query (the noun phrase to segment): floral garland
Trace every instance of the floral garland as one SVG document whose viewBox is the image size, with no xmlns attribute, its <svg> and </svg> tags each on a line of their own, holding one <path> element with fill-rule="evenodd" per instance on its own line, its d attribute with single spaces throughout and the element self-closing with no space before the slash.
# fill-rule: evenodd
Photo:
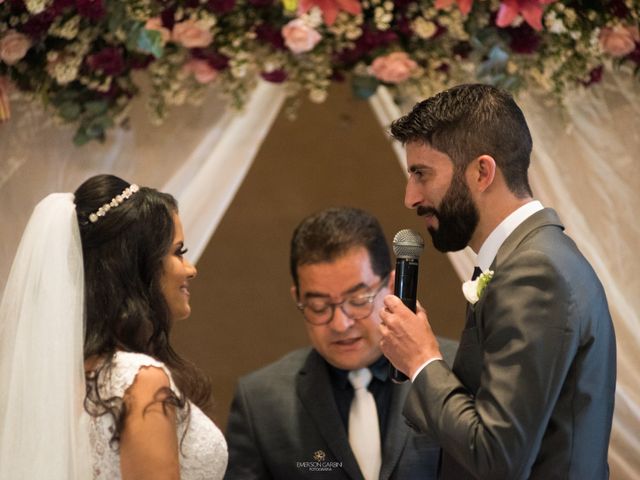
<svg viewBox="0 0 640 480">
<path fill-rule="evenodd" d="M 292 102 L 304 91 L 313 102 L 323 102 L 332 81 L 351 80 L 355 94 L 366 99 L 382 84 L 390 88 L 396 98 L 423 97 L 452 85 L 473 80 L 495 84 L 516 92 L 523 88 L 543 90 L 561 97 L 566 91 L 599 82 L 606 64 L 640 71 L 639 0 L 189 0 L 0 0 L 0 121 L 9 119 L 9 90 L 42 102 L 62 121 L 76 125 L 75 143 L 82 144 L 94 139 L 103 140 L 108 130 L 126 120 L 131 99 L 139 94 L 142 76 L 150 78 L 149 109 L 153 121 L 161 122 L 171 106 L 201 99 L 207 87 L 217 83 L 235 108 L 241 108 L 260 77 L 269 82 L 283 83 Z"/>
</svg>

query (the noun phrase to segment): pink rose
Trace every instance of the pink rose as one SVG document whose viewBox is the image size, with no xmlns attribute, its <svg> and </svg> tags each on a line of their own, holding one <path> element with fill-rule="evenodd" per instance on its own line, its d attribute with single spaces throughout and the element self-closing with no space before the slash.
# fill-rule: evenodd
<svg viewBox="0 0 640 480">
<path fill-rule="evenodd" d="M 171 31 L 163 27 L 162 21 L 159 17 L 155 17 L 147 20 L 145 27 L 146 30 L 157 31 L 161 34 L 163 44 L 170 40 L 171 36 Z"/>
<path fill-rule="evenodd" d="M 209 65 L 208 61 L 199 59 L 191 59 L 184 65 L 183 69 L 187 72 L 192 74 L 198 83 L 204 84 L 209 83 L 215 80 L 218 75 L 218 71 L 213 68 Z"/>
<path fill-rule="evenodd" d="M 390 54 L 376 58 L 370 66 L 370 71 L 375 77 L 384 82 L 391 83 L 399 83 L 409 78 L 417 67 L 416 62 L 409 58 L 407 52 L 394 52 Z"/>
<path fill-rule="evenodd" d="M 23 58 L 31 46 L 31 41 L 27 36 L 14 30 L 8 30 L 4 36 L 0 40 L 0 60 L 9 65 L 13 65 Z"/>
<path fill-rule="evenodd" d="M 294 53 L 301 53 L 310 51 L 319 43 L 322 37 L 316 30 L 309 26 L 301 19 L 294 19 L 282 27 L 281 33 L 285 41 L 285 45 Z"/>
<path fill-rule="evenodd" d="M 187 20 L 174 25 L 172 33 L 172 40 L 177 43 L 181 44 L 187 48 L 200 48 L 209 46 L 213 39 L 212 33 L 197 22 L 193 20 Z"/>
<path fill-rule="evenodd" d="M 637 26 L 629 26 L 617 25 L 613 27 L 606 27 L 601 30 L 599 37 L 600 45 L 603 51 L 615 57 L 623 57 L 636 49 L 635 43 L 640 41 L 640 35 Z"/>
</svg>

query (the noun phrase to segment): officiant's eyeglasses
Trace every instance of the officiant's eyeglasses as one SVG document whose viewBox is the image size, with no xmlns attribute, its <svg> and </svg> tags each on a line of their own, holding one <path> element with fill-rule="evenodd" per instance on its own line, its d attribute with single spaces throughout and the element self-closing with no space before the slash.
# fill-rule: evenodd
<svg viewBox="0 0 640 480">
<path fill-rule="evenodd" d="M 358 320 L 363 319 L 371 315 L 373 311 L 373 303 L 376 297 L 386 284 L 389 277 L 387 274 L 378 284 L 367 288 L 367 292 L 350 295 L 339 302 L 330 302 L 323 298 L 311 298 L 296 304 L 297 308 L 301 311 L 306 321 L 314 325 L 324 325 L 330 323 L 333 319 L 336 307 L 340 307 L 345 316 L 353 320 Z"/>
</svg>

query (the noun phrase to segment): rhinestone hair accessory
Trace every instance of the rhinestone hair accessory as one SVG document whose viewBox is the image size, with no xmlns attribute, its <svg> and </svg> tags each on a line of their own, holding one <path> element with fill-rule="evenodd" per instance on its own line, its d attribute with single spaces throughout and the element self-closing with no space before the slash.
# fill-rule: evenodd
<svg viewBox="0 0 640 480">
<path fill-rule="evenodd" d="M 88 218 L 91 223 L 94 223 L 98 221 L 100 217 L 102 217 L 113 208 L 117 207 L 134 194 L 139 191 L 139 186 L 136 184 L 131 184 L 129 187 L 125 188 L 121 194 L 115 196 L 110 202 L 105 204 L 99 208 L 96 212 L 90 214 Z"/>
</svg>

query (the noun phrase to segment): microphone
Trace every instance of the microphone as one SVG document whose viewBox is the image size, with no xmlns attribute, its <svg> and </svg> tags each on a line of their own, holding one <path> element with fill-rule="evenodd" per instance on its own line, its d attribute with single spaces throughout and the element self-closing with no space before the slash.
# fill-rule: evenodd
<svg viewBox="0 0 640 480">
<path fill-rule="evenodd" d="M 394 294 L 400 298 L 404 304 L 415 313 L 416 309 L 417 286 L 418 276 L 418 260 L 424 248 L 424 242 L 419 233 L 409 229 L 404 229 L 397 232 L 393 240 L 393 250 L 396 258 Z M 390 374 L 391 380 L 395 383 L 402 383 L 409 379 L 407 376 L 392 365 L 391 364 Z"/>
</svg>

